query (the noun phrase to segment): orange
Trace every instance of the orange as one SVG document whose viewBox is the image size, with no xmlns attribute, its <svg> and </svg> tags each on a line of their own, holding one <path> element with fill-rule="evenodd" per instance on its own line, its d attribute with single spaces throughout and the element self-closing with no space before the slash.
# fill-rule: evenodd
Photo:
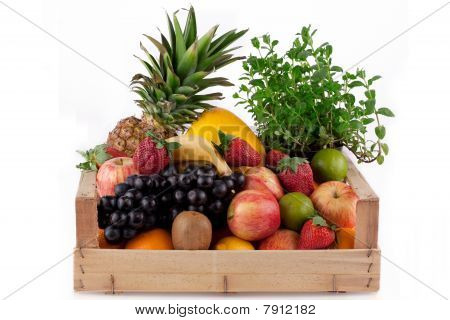
<svg viewBox="0 0 450 320">
<path fill-rule="evenodd" d="M 170 250 L 174 249 L 170 233 L 163 229 L 158 228 L 142 233 L 127 242 L 125 249 L 132 249 L 155 250 Z"/>
<path fill-rule="evenodd" d="M 355 228 L 339 228 L 337 229 L 336 230 L 336 249 L 353 249 L 354 247 L 355 232 Z"/>
<path fill-rule="evenodd" d="M 123 242 L 118 244 L 112 244 L 108 243 L 104 235 L 104 231 L 103 229 L 99 229 L 98 233 L 98 237 L 97 237 L 99 245 L 99 248 L 106 249 L 122 249 L 124 248 L 124 244 Z"/>
</svg>

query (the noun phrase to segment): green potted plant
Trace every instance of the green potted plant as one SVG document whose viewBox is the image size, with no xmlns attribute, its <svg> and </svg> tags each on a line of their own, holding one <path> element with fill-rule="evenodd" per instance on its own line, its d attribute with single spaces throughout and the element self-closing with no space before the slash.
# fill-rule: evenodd
<svg viewBox="0 0 450 320">
<path fill-rule="evenodd" d="M 239 79 L 243 82 L 233 97 L 239 99 L 237 104 L 243 105 L 250 111 L 256 124 L 256 131 L 268 149 L 279 149 L 292 155 L 307 157 L 324 148 L 336 148 L 345 146 L 355 155 L 359 162 L 377 162 L 381 165 L 389 151 L 388 145 L 383 141 L 387 130 L 381 123 L 381 116 L 394 117 L 393 112 L 388 108 L 376 106 L 376 93 L 372 86 L 381 76 L 368 77 L 363 69 L 358 69 L 354 72 L 346 71 L 332 63 L 332 47 L 328 42 L 315 47 L 313 37 L 316 32 L 309 26 L 302 28 L 286 53 L 280 55 L 275 49 L 279 42 L 271 39 L 269 34 L 250 40 L 257 53 L 248 57 L 243 63 L 244 75 Z"/>
</svg>

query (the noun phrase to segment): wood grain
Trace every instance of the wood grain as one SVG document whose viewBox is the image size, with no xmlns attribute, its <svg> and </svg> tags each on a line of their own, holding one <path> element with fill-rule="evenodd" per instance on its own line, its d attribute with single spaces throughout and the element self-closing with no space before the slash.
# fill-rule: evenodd
<svg viewBox="0 0 450 320">
<path fill-rule="evenodd" d="M 97 237 L 98 233 L 97 214 L 97 204 L 96 181 L 96 172 L 92 171 L 82 172 L 81 176 L 75 204 L 76 208 L 76 223 L 77 247 L 81 247 L 98 248 L 98 241 Z"/>
<path fill-rule="evenodd" d="M 378 231 L 379 209 L 379 202 L 372 200 L 361 200 L 358 201 L 356 210 L 357 214 L 355 234 L 355 241 L 354 245 L 355 249 L 378 248 Z"/>
<path fill-rule="evenodd" d="M 359 198 L 356 209 L 356 216 L 355 241 L 354 245 L 355 249 L 377 248 L 378 244 L 378 232 L 379 210 L 379 198 L 353 163 L 347 154 L 348 164 L 347 182 L 350 184 L 357 194 Z"/>
<path fill-rule="evenodd" d="M 184 251 L 180 250 L 164 251 L 126 250 L 115 249 L 84 249 L 81 256 L 77 251 L 74 261 L 75 274 L 74 283 L 76 290 L 95 291 L 111 291 L 112 286 L 111 277 L 114 277 L 114 286 L 116 291 L 187 292 L 257 292 L 261 291 L 274 292 L 356 291 L 376 291 L 379 285 L 380 257 L 379 250 L 364 250 L 356 250 L 266 251 Z"/>
<path fill-rule="evenodd" d="M 347 154 L 348 164 L 347 181 L 352 187 L 355 191 L 360 199 L 364 201 L 378 201 L 378 197 L 361 173 L 352 161 Z"/>
</svg>

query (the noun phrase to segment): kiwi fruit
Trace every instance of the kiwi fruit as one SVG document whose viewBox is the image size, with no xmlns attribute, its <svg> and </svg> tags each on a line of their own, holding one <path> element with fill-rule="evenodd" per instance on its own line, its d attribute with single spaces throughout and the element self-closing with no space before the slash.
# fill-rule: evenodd
<svg viewBox="0 0 450 320">
<path fill-rule="evenodd" d="M 212 228 L 211 223 L 207 217 L 201 213 L 194 211 L 184 211 L 177 215 L 177 216 L 173 222 L 172 227 L 172 241 L 175 249 L 182 250 L 207 250 L 210 246 L 212 235 Z"/>
</svg>

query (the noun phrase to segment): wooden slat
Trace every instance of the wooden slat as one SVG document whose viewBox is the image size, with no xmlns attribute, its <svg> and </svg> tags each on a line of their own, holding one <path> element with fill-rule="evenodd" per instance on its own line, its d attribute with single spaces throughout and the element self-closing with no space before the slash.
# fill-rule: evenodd
<svg viewBox="0 0 450 320">
<path fill-rule="evenodd" d="M 354 248 L 358 249 L 377 248 L 378 244 L 378 230 L 379 208 L 379 202 L 371 200 L 358 201 L 356 210 L 357 214 L 355 238 Z"/>
<path fill-rule="evenodd" d="M 97 215 L 97 206 L 96 183 L 96 172 L 92 171 L 84 172 L 81 175 L 79 186 L 76 198 L 76 223 L 77 247 L 83 247 L 98 248 L 98 243 L 97 236 L 98 232 Z"/>
<path fill-rule="evenodd" d="M 348 166 L 347 181 L 352 187 L 358 195 L 359 199 L 356 210 L 356 227 L 354 248 L 356 249 L 377 248 L 378 234 L 379 204 L 379 198 L 356 167 L 349 157 L 347 152 Z"/>
<path fill-rule="evenodd" d="M 83 171 L 81 174 L 79 185 L 76 198 L 96 198 L 96 172 L 94 171 Z"/>
<path fill-rule="evenodd" d="M 380 266 L 380 250 L 338 250 L 284 251 L 163 251 L 95 249 L 82 249 L 82 255 L 76 251 L 74 262 L 74 285 L 76 290 L 97 291 L 112 291 L 112 276 L 114 280 L 115 291 L 184 292 L 257 292 L 261 291 L 284 292 L 347 291 L 374 291 L 378 289 Z"/>
<path fill-rule="evenodd" d="M 348 166 L 347 181 L 352 187 L 355 191 L 360 199 L 360 200 L 373 201 L 378 201 L 378 197 L 366 180 L 349 157 L 350 156 L 346 155 L 348 160 Z"/>
<path fill-rule="evenodd" d="M 354 292 L 375 291 L 379 290 L 379 275 L 368 276 L 360 275 L 298 274 L 234 274 L 230 275 L 220 274 L 159 274 L 139 273 L 137 274 L 114 274 L 114 292 L 121 292 L 320 292 L 339 291 Z M 82 281 L 75 279 L 74 285 L 76 291 L 87 291 L 112 292 L 111 274 L 104 273 L 102 274 L 86 274 Z"/>
<path fill-rule="evenodd" d="M 90 273 L 105 272 L 109 273 L 120 272 L 138 273 L 142 272 L 155 273 L 188 273 L 248 273 L 250 269 L 260 273 L 271 274 L 295 273 L 312 274 L 316 273 L 333 274 L 367 274 L 369 264 L 373 264 L 370 271 L 371 274 L 379 273 L 379 265 L 374 262 L 375 253 L 369 257 L 369 250 L 304 250 L 252 251 L 202 251 L 164 250 L 158 251 L 111 249 L 91 249 L 82 251 L 84 258 L 78 262 L 83 265 L 84 271 Z"/>
</svg>

